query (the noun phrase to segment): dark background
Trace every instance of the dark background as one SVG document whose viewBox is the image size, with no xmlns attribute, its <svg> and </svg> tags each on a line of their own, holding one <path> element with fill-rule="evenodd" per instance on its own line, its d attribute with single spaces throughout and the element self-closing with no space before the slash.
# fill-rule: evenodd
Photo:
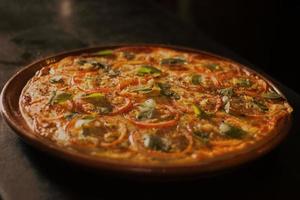
<svg viewBox="0 0 300 200">
<path fill-rule="evenodd" d="M 298 57 L 300 52 L 299 48 L 300 44 L 300 33 L 299 29 L 300 21 L 300 1 L 280 0 L 174 0 L 153 0 L 162 7 L 178 16 L 181 20 L 194 25 L 216 41 L 220 43 L 251 62 L 295 90 L 300 92 L 300 89 L 298 81 L 299 75 L 298 71 L 299 67 Z"/>
</svg>

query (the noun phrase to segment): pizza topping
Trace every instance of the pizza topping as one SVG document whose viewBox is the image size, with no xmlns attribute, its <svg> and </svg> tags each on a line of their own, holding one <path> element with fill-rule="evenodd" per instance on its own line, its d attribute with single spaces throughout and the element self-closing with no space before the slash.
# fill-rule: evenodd
<svg viewBox="0 0 300 200">
<path fill-rule="evenodd" d="M 89 113 L 94 113 L 94 112 L 102 114 L 107 114 L 112 112 L 113 108 L 113 107 L 104 94 L 100 93 L 93 93 L 91 94 L 87 94 L 82 96 L 81 99 L 82 100 L 90 104 L 78 103 L 81 104 L 81 108 L 83 108 L 83 110 Z"/>
<path fill-rule="evenodd" d="M 143 135 L 144 145 L 145 147 L 150 149 L 153 150 L 165 152 L 168 152 L 170 149 L 170 144 L 168 140 L 164 138 L 162 138 L 153 134 L 145 134 Z"/>
<path fill-rule="evenodd" d="M 224 106 L 224 110 L 226 113 L 230 113 L 230 102 L 228 98 L 226 97 L 228 96 L 224 96 L 223 98 Z"/>
<path fill-rule="evenodd" d="M 271 92 L 266 92 L 261 95 L 263 98 L 270 99 L 282 99 L 282 96 L 277 93 L 273 91 L 269 91 Z"/>
<path fill-rule="evenodd" d="M 224 96 L 230 97 L 234 95 L 234 91 L 233 88 L 229 87 L 230 88 L 226 88 L 218 90 L 218 94 L 219 93 Z"/>
<path fill-rule="evenodd" d="M 234 78 L 232 81 L 234 85 L 242 87 L 251 87 L 252 83 L 249 79 L 241 78 Z"/>
<path fill-rule="evenodd" d="M 253 100 L 253 102 L 252 102 L 254 107 L 256 107 L 260 109 L 261 111 L 266 112 L 269 110 L 269 109 L 265 103 L 263 101 L 259 100 Z"/>
<path fill-rule="evenodd" d="M 209 118 L 211 114 L 204 111 L 198 106 L 194 104 L 192 106 L 194 113 L 196 117 L 201 119 L 205 119 Z"/>
<path fill-rule="evenodd" d="M 135 58 L 135 54 L 131 52 L 126 52 L 128 51 L 124 52 L 123 51 L 123 56 L 128 60 L 133 60 Z"/>
<path fill-rule="evenodd" d="M 148 93 L 152 91 L 152 87 L 150 86 L 140 85 L 142 86 L 139 86 L 135 87 L 129 90 L 132 92 L 137 92 L 144 93 Z"/>
<path fill-rule="evenodd" d="M 255 117 L 256 116 L 260 116 L 265 113 L 268 109 L 268 108 L 263 101 L 257 100 L 249 96 L 244 96 L 242 97 L 234 97 L 232 98 L 226 103 L 224 108 L 227 113 L 238 116 L 251 116 Z"/>
<path fill-rule="evenodd" d="M 160 76 L 161 72 L 162 71 L 152 66 L 141 66 L 137 71 L 137 75 L 141 76 L 149 74 L 153 75 L 155 77 Z"/>
<path fill-rule="evenodd" d="M 215 71 L 220 69 L 220 66 L 218 64 L 214 63 L 206 63 L 208 64 L 204 64 L 204 68 L 205 67 L 212 71 Z"/>
<path fill-rule="evenodd" d="M 156 103 L 153 99 L 149 99 L 145 101 L 145 102 L 138 106 L 139 112 L 136 117 L 139 120 L 151 119 L 153 117 L 156 105 Z"/>
<path fill-rule="evenodd" d="M 158 87 L 162 90 L 160 91 L 161 95 L 162 95 L 172 99 L 179 100 L 180 98 L 180 97 L 175 91 L 171 90 L 171 85 L 167 83 L 163 83 L 159 82 L 158 85 Z"/>
<path fill-rule="evenodd" d="M 203 95 L 199 98 L 198 103 L 198 105 L 202 111 L 206 112 L 208 114 L 212 114 L 217 112 L 221 107 L 223 103 L 222 104 L 222 99 L 218 96 L 207 95 Z"/>
<path fill-rule="evenodd" d="M 95 55 L 100 56 L 109 56 L 113 54 L 115 52 L 112 50 L 103 50 L 96 52 Z"/>
<path fill-rule="evenodd" d="M 197 85 L 201 84 L 202 82 L 202 76 L 197 74 L 196 74 L 194 75 L 193 75 L 191 80 L 192 84 Z"/>
<path fill-rule="evenodd" d="M 55 92 L 55 90 L 52 94 L 52 95 L 49 101 L 49 104 L 58 104 L 63 103 L 68 100 L 72 99 L 72 95 L 71 93 L 63 92 Z"/>
<path fill-rule="evenodd" d="M 229 138 L 238 139 L 242 139 L 247 133 L 243 130 L 240 128 L 227 123 L 221 123 L 220 128 L 219 126 L 220 134 L 225 136 Z"/>
<path fill-rule="evenodd" d="M 111 89 L 108 87 L 102 85 L 100 76 L 98 76 L 98 74 L 93 72 L 83 73 L 79 72 L 81 73 L 76 73 L 72 78 L 72 85 L 76 86 L 78 89 L 86 93 L 90 93 L 97 92 L 107 93 L 111 92 Z"/>
<path fill-rule="evenodd" d="M 121 71 L 116 69 L 109 69 L 107 73 L 108 73 L 109 77 L 113 78 L 119 76 L 121 73 Z"/>
<path fill-rule="evenodd" d="M 63 83 L 64 82 L 63 79 L 62 75 L 57 75 L 55 76 L 51 78 L 50 78 L 49 82 L 50 80 L 50 83 Z"/>
<path fill-rule="evenodd" d="M 92 139 L 95 146 L 100 145 L 98 146 L 105 147 L 112 147 L 120 144 L 124 141 L 127 131 L 126 126 L 117 118 L 103 118 L 100 120 L 99 118 L 92 116 L 88 115 L 81 118 L 75 118 L 69 122 L 66 127 L 66 131 L 70 134 L 72 138 L 71 142 L 77 144 L 82 142 L 82 140 L 90 140 Z"/>
<path fill-rule="evenodd" d="M 79 65 L 83 65 L 88 62 L 85 60 L 79 59 L 81 60 L 76 60 L 76 63 Z"/>
<path fill-rule="evenodd" d="M 194 132 L 193 130 L 193 135 L 199 140 L 205 144 L 207 144 L 209 141 L 209 135 L 210 137 L 209 133 L 204 132 L 199 130 L 195 130 Z"/>
<path fill-rule="evenodd" d="M 145 102 L 131 111 L 128 116 L 127 119 L 137 126 L 141 128 L 163 128 L 175 126 L 177 124 L 179 117 L 178 113 L 170 106 L 164 105 L 158 105 L 151 100 Z"/>
<path fill-rule="evenodd" d="M 129 112 L 132 108 L 133 106 L 131 100 L 127 98 L 123 99 L 125 98 L 120 98 L 115 100 L 117 101 L 112 103 L 116 103 L 112 106 L 114 106 L 113 113 L 112 111 L 111 115 L 115 115 L 124 113 Z M 120 100 L 123 104 L 120 105 Z"/>
<path fill-rule="evenodd" d="M 258 75 L 247 70 L 232 62 L 202 54 L 173 50 L 165 48 L 145 47 L 127 47 L 66 57 L 59 61 L 43 67 L 28 83 L 24 89 L 20 98 L 20 108 L 25 119 L 32 126 L 35 133 L 69 149 L 85 154 L 114 159 L 129 159 L 134 162 L 148 162 L 152 164 L 174 162 L 179 163 L 185 161 L 198 163 L 218 159 L 245 150 L 268 136 L 276 130 L 278 121 L 287 116 L 293 111 L 287 101 L 269 84 Z"/>
<path fill-rule="evenodd" d="M 137 92 L 144 93 L 148 93 L 152 91 L 152 86 L 145 85 L 141 85 L 139 86 L 133 87 L 133 88 L 129 90 L 132 92 Z"/>
<path fill-rule="evenodd" d="M 147 130 L 146 132 L 139 133 L 135 132 L 133 133 L 132 142 L 142 153 L 146 155 L 159 160 L 168 158 L 169 159 L 173 159 L 180 158 L 185 156 L 192 150 L 193 144 L 193 138 L 189 131 L 181 130 L 176 134 L 171 130 L 173 129 L 169 129 L 165 131 L 158 130 L 156 131 Z"/>
<path fill-rule="evenodd" d="M 80 60 L 78 60 L 77 63 L 79 65 L 79 69 L 84 70 L 91 70 L 106 69 L 108 66 L 106 64 L 96 61 Z"/>
<path fill-rule="evenodd" d="M 174 66 L 178 65 L 182 65 L 186 63 L 187 61 L 183 58 L 177 57 L 173 57 L 175 58 L 166 58 L 161 60 L 161 64 L 164 65 Z"/>
<path fill-rule="evenodd" d="M 82 96 L 81 99 L 82 99 L 87 102 L 94 104 L 101 104 L 105 102 L 106 104 L 107 99 L 106 99 L 104 94 L 100 93 L 90 93 L 92 94 L 87 94 Z"/>
<path fill-rule="evenodd" d="M 149 129 L 154 128 L 166 128 L 174 126 L 177 124 L 177 115 L 176 118 L 172 120 L 159 122 L 143 122 L 130 119 L 129 119 L 132 123 L 141 128 L 145 128 Z"/>
<path fill-rule="evenodd" d="M 69 112 L 71 113 L 66 113 L 64 116 L 64 118 L 68 120 L 69 121 L 75 117 L 77 117 L 75 116 L 79 113 L 75 112 Z"/>
</svg>

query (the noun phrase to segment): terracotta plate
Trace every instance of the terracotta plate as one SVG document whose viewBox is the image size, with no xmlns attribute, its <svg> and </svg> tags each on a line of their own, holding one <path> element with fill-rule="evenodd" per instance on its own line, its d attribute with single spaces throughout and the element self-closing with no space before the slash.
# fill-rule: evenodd
<svg viewBox="0 0 300 200">
<path fill-rule="evenodd" d="M 23 68 L 18 72 L 7 82 L 2 91 L 1 96 L 1 100 L 2 114 L 11 128 L 23 139 L 30 144 L 39 149 L 60 158 L 86 167 L 95 169 L 101 172 L 112 172 L 130 176 L 141 175 L 146 175 L 140 177 L 155 177 L 162 176 L 175 178 L 184 177 L 199 177 L 230 169 L 262 156 L 280 143 L 288 133 L 291 125 L 291 119 L 289 118 L 284 122 L 284 126 L 281 132 L 270 139 L 266 142 L 247 152 L 232 157 L 206 164 L 201 164 L 194 163 L 186 165 L 162 166 L 148 166 L 147 163 L 137 164 L 123 162 L 107 159 L 97 158 L 61 148 L 50 142 L 35 135 L 32 130 L 28 127 L 19 110 L 19 97 L 23 88 L 29 79 L 34 76 L 35 72 L 40 69 L 45 65 L 59 60 L 67 56 L 74 55 L 78 55 L 83 53 L 99 51 L 100 50 L 117 48 L 130 45 L 114 45 L 112 46 L 105 46 L 76 50 L 59 54 L 37 61 Z M 174 46 L 151 44 L 133 45 L 134 46 L 148 46 L 165 47 L 197 53 L 205 54 L 234 62 L 234 61 L 209 53 L 198 50 Z M 247 67 L 243 66 L 250 71 L 259 75 L 278 91 L 277 92 L 281 94 L 277 87 L 263 76 L 252 70 Z"/>
</svg>

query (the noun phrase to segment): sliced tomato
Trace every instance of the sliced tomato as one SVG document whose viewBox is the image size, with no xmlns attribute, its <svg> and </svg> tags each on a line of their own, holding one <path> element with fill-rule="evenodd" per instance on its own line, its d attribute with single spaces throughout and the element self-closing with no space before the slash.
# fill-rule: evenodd
<svg viewBox="0 0 300 200">
<path fill-rule="evenodd" d="M 94 74 L 98 72 L 79 72 L 73 76 L 72 79 L 72 84 L 74 85 L 80 90 L 86 93 L 92 93 L 97 92 L 108 93 L 112 91 L 112 89 L 108 87 L 100 87 L 96 86 L 96 87 L 90 89 L 86 89 L 82 88 L 81 84 L 85 81 L 83 80 L 86 74 Z"/>
<path fill-rule="evenodd" d="M 112 91 L 111 88 L 105 87 L 97 87 L 92 89 L 86 90 L 81 89 L 83 92 L 88 93 L 94 93 L 98 92 L 105 93 L 110 93 Z"/>
<path fill-rule="evenodd" d="M 229 105 L 228 112 L 233 115 L 239 116 L 258 117 L 264 116 L 266 111 L 268 110 L 268 106 L 265 104 L 259 102 L 255 102 L 251 97 L 234 97 L 229 101 Z"/>
<path fill-rule="evenodd" d="M 120 82 L 118 86 L 118 88 L 120 91 L 130 86 L 135 86 L 141 84 L 146 84 L 148 80 L 152 79 L 152 77 L 150 76 L 146 76 L 139 79 L 139 78 L 126 79 L 121 81 Z"/>
<path fill-rule="evenodd" d="M 85 101 L 84 100 L 79 98 L 75 100 L 75 107 L 77 111 L 78 112 L 82 113 L 95 114 L 99 114 L 97 110 L 97 106 Z M 116 106 L 118 105 L 111 104 L 111 111 L 105 114 L 106 115 L 115 115 L 125 113 L 130 111 L 133 105 L 132 104 L 131 100 L 128 98 L 124 98 L 124 103 L 121 105 Z"/>
<path fill-rule="evenodd" d="M 134 120 L 129 118 L 130 121 L 134 124 L 141 128 L 165 128 L 177 125 L 178 122 L 177 119 L 161 122 L 153 123 L 149 122 L 145 122 Z"/>
<path fill-rule="evenodd" d="M 111 115 L 115 115 L 125 113 L 130 111 L 133 106 L 133 105 L 130 99 L 129 98 L 125 98 L 125 102 L 124 105 L 119 107 L 115 107 L 111 114 Z"/>
<path fill-rule="evenodd" d="M 221 108 L 223 104 L 221 99 L 220 96 L 207 95 L 203 95 L 199 101 L 195 102 L 203 111 L 210 113 L 215 113 Z"/>
<path fill-rule="evenodd" d="M 258 77 L 256 76 L 251 76 L 244 74 L 238 75 L 231 71 L 225 74 L 221 74 L 217 76 L 220 81 L 221 82 L 223 87 L 230 87 L 234 88 L 235 92 L 238 94 L 253 96 L 257 96 L 257 95 L 267 91 L 268 87 L 266 82 Z"/>
<path fill-rule="evenodd" d="M 118 88 L 119 86 L 119 90 L 122 90 L 127 87 L 131 85 L 138 85 L 139 83 L 139 79 L 135 78 L 131 79 L 124 80 L 120 82 Z"/>
<path fill-rule="evenodd" d="M 141 128 L 165 128 L 175 126 L 177 125 L 179 119 L 179 115 L 172 107 L 167 105 L 163 105 L 163 107 L 169 111 L 169 112 L 175 116 L 174 119 L 169 120 L 165 121 L 158 122 L 140 121 L 137 120 L 132 118 L 132 117 L 127 116 L 127 119 L 132 123 L 137 126 Z"/>
<path fill-rule="evenodd" d="M 90 146 L 90 140 L 94 140 L 94 147 L 98 146 L 105 147 L 113 147 L 123 142 L 126 138 L 127 132 L 127 128 L 125 124 L 118 118 L 106 116 L 101 118 L 87 115 L 82 115 L 84 116 L 79 116 L 72 119 L 66 126 L 65 130 L 71 138 L 71 143 L 86 145 Z M 114 138 L 109 140 L 105 138 L 107 138 L 111 136 L 112 134 Z"/>
<path fill-rule="evenodd" d="M 138 149 L 143 153 L 152 157 L 163 159 L 168 158 L 168 159 L 173 158 L 177 158 L 185 156 L 188 153 L 192 150 L 193 146 L 193 138 L 191 132 L 187 129 L 183 130 L 180 130 L 180 137 L 175 137 L 175 135 L 172 136 L 173 139 L 176 138 L 182 143 L 185 138 L 186 142 L 186 143 L 182 149 L 175 151 L 169 151 L 171 152 L 165 151 L 161 151 L 157 149 L 153 149 L 145 147 L 143 136 L 144 135 L 139 132 L 134 132 L 131 136 L 131 143 L 132 141 L 134 147 Z M 161 136 L 156 136 L 163 139 L 163 135 Z M 175 131 L 178 136 L 178 130 L 175 130 Z M 176 144 L 170 144 L 170 146 L 174 146 Z M 165 130 L 163 134 L 167 134 L 166 133 Z"/>
</svg>

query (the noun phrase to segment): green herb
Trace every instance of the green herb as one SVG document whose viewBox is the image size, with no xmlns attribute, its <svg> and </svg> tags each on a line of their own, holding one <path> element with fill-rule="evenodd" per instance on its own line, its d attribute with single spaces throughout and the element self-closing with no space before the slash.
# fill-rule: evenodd
<svg viewBox="0 0 300 200">
<path fill-rule="evenodd" d="M 213 63 L 211 64 L 205 64 L 204 66 L 212 71 L 218 70 L 220 67 L 218 64 Z"/>
<path fill-rule="evenodd" d="M 198 117 L 201 115 L 201 111 L 199 107 L 193 104 L 192 107 L 195 115 Z"/>
<path fill-rule="evenodd" d="M 112 55 L 114 51 L 112 50 L 101 50 L 103 51 L 99 51 L 95 53 L 96 55 L 101 56 L 105 56 Z"/>
<path fill-rule="evenodd" d="M 68 120 L 68 121 L 74 118 L 78 113 L 76 112 L 70 112 L 72 113 L 68 113 L 64 115 L 64 118 Z"/>
<path fill-rule="evenodd" d="M 218 93 L 224 96 L 226 96 L 230 97 L 234 95 L 234 93 L 233 88 L 226 88 L 218 90 Z"/>
<path fill-rule="evenodd" d="M 89 61 L 89 62 L 84 60 L 80 60 L 76 62 L 80 65 L 80 69 L 89 70 L 94 70 L 103 69 L 105 70 L 109 67 L 105 64 L 97 61 Z"/>
<path fill-rule="evenodd" d="M 79 65 L 83 65 L 88 62 L 85 60 L 78 60 L 76 63 Z"/>
<path fill-rule="evenodd" d="M 98 106 L 96 108 L 97 112 L 103 114 L 108 114 L 112 112 L 112 110 L 113 110 L 111 105 L 109 104 L 105 105 L 104 106 L 106 107 Z"/>
<path fill-rule="evenodd" d="M 49 79 L 50 83 L 54 83 L 52 84 L 57 83 L 63 83 L 63 80 L 61 75 L 57 75 L 55 76 L 51 78 L 50 77 L 50 81 Z"/>
<path fill-rule="evenodd" d="M 170 149 L 171 148 L 168 141 L 167 140 L 155 135 L 149 134 L 145 134 L 143 135 L 144 145 L 145 147 L 150 149 L 153 150 L 165 152 L 168 152 Z"/>
<path fill-rule="evenodd" d="M 204 111 L 199 107 L 196 105 L 194 104 L 193 103 L 192 108 L 194 112 L 195 116 L 201 119 L 205 118 L 209 118 L 210 116 L 210 114 Z"/>
<path fill-rule="evenodd" d="M 53 104 L 53 99 L 54 99 L 56 95 L 56 91 L 52 91 L 51 97 L 50 98 L 48 102 L 48 104 Z"/>
<path fill-rule="evenodd" d="M 91 61 L 90 63 L 93 69 L 107 69 L 108 67 L 108 65 L 97 61 Z"/>
<path fill-rule="evenodd" d="M 270 99 L 282 99 L 282 96 L 277 93 L 273 91 L 269 91 L 271 92 L 266 92 L 261 95 L 263 98 Z"/>
<path fill-rule="evenodd" d="M 196 75 L 198 74 L 194 75 L 193 75 L 191 80 L 192 84 L 197 85 L 201 84 L 202 80 L 202 76 L 200 75 Z"/>
<path fill-rule="evenodd" d="M 63 92 L 62 93 L 58 93 L 54 91 L 52 94 L 52 96 L 49 101 L 49 104 L 53 105 L 54 104 L 58 104 L 63 103 L 68 100 L 72 99 L 72 94 Z"/>
<path fill-rule="evenodd" d="M 90 93 L 92 94 L 88 94 L 81 97 L 81 99 L 82 99 L 87 102 L 94 104 L 101 104 L 101 102 L 105 99 L 105 95 L 101 93 Z"/>
<path fill-rule="evenodd" d="M 241 128 L 231 125 L 227 123 L 222 123 L 219 128 L 221 135 L 223 135 L 230 138 L 237 139 L 242 139 L 247 133 L 243 130 Z"/>
<path fill-rule="evenodd" d="M 186 63 L 186 60 L 184 58 L 180 58 L 174 57 L 176 58 L 166 58 L 161 60 L 161 64 L 164 65 L 181 65 Z"/>
<path fill-rule="evenodd" d="M 266 112 L 269 110 L 265 103 L 262 101 L 255 100 L 251 103 L 253 103 L 253 106 L 259 108 L 261 111 Z"/>
<path fill-rule="evenodd" d="M 155 77 L 160 76 L 161 72 L 162 71 L 152 66 L 141 66 L 137 71 L 137 75 L 142 76 L 148 74 L 153 74 Z"/>
<path fill-rule="evenodd" d="M 131 60 L 135 58 L 135 54 L 131 52 L 123 52 L 123 56 L 128 60 Z"/>
<path fill-rule="evenodd" d="M 166 83 L 158 83 L 158 87 L 162 90 L 160 91 L 161 95 L 168 97 L 172 99 L 179 100 L 180 98 L 180 97 L 175 91 L 171 90 L 171 88 L 170 84 Z"/>
<path fill-rule="evenodd" d="M 136 117 L 138 120 L 142 120 L 151 119 L 153 117 L 156 106 L 156 102 L 152 99 L 149 99 L 145 101 L 145 102 L 138 106 L 139 112 Z"/>
<path fill-rule="evenodd" d="M 238 86 L 245 87 L 251 87 L 252 83 L 249 79 L 246 79 L 242 78 L 238 79 L 234 78 L 233 80 L 233 84 Z"/>
<path fill-rule="evenodd" d="M 197 130 L 198 131 L 193 131 L 193 135 L 202 142 L 206 144 L 207 143 L 209 142 L 209 135 L 208 133 Z"/>
<path fill-rule="evenodd" d="M 100 93 L 93 93 L 82 96 L 81 99 L 87 102 L 92 104 L 95 105 L 96 109 L 96 111 L 102 114 L 107 114 L 111 112 L 112 112 L 112 108 L 113 108 L 111 104 L 107 99 L 104 94 Z"/>
<path fill-rule="evenodd" d="M 137 86 L 131 89 L 130 91 L 132 92 L 136 92 L 140 93 L 145 94 L 148 96 L 159 96 L 161 91 L 161 89 L 157 86 L 156 85 L 152 87 L 150 86 L 146 86 L 148 85 L 144 86 L 143 85 L 141 86 Z"/>
</svg>

